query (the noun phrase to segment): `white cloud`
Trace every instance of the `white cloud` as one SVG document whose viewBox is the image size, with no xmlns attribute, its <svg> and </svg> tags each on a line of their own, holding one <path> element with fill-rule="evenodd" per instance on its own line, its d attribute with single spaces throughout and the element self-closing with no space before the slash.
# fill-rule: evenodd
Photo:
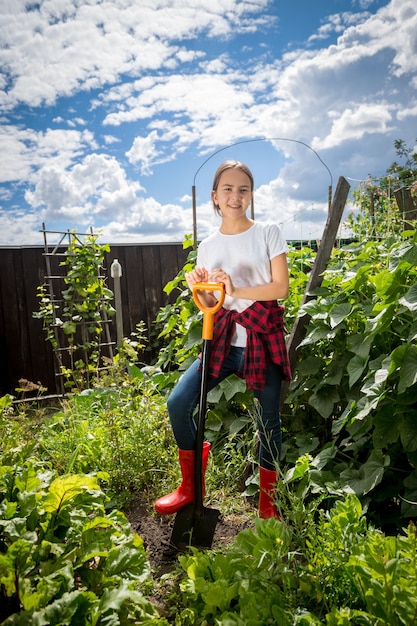
<svg viewBox="0 0 417 626">
<path fill-rule="evenodd" d="M 67 167 L 88 149 L 94 149 L 96 145 L 92 132 L 87 129 L 83 131 L 52 129 L 43 132 L 30 129 L 24 129 L 10 124 L 0 127 L 0 149 L 3 155 L 7 155 L 0 169 L 0 182 L 4 182 L 29 179 L 32 183 L 36 177 L 36 172 L 46 164 L 50 165 L 55 164 L 61 168 Z"/>
<path fill-rule="evenodd" d="M 399 120 L 403 120 L 408 117 L 416 118 L 417 116 L 417 101 L 416 100 L 410 102 L 410 106 L 402 108 L 399 109 L 397 113 L 397 117 Z"/>
<path fill-rule="evenodd" d="M 158 153 L 155 149 L 155 144 L 158 138 L 158 134 L 156 131 L 152 131 L 147 137 L 135 137 L 131 149 L 126 154 L 130 163 L 135 164 L 140 164 L 141 173 L 145 175 L 151 173 L 151 163 Z"/>
<path fill-rule="evenodd" d="M 369 13 L 361 13 L 359 16 L 357 13 L 345 12 L 334 14 L 326 17 L 325 23 L 321 25 L 317 32 L 310 36 L 308 40 L 309 42 L 313 42 L 317 40 L 322 40 L 326 39 L 331 35 L 335 33 L 343 33 L 349 25 L 354 24 L 355 26 L 369 18 Z M 366 8 L 365 6 L 360 8 Z"/>
<path fill-rule="evenodd" d="M 322 148 L 329 148 L 349 139 L 361 137 L 365 132 L 374 134 L 385 133 L 394 127 L 389 123 L 393 115 L 394 104 L 387 99 L 388 88 L 394 77 L 410 71 L 410 63 L 405 63 L 404 49 L 409 51 L 417 18 L 417 14 L 410 0 L 393 0 L 391 4 L 383 8 L 375 15 L 364 14 L 351 26 L 356 14 L 343 14 L 329 17 L 328 27 L 342 32 L 337 44 L 317 51 L 300 50 L 284 56 L 284 64 L 278 63 L 257 67 L 249 77 L 233 69 L 234 60 L 224 56 L 220 59 L 206 62 L 202 67 L 205 73 L 191 75 L 173 74 L 164 78 L 144 78 L 124 86 L 111 89 L 103 95 L 102 106 L 110 102 L 117 105 L 105 119 L 105 124 L 114 125 L 141 120 L 154 120 L 173 113 L 182 120 L 182 129 L 198 140 L 201 147 L 209 148 L 230 143 L 237 137 L 260 136 L 282 136 L 303 138 Z M 408 16 L 405 25 L 399 18 L 402 13 Z M 216 72 L 216 63 L 221 65 L 221 72 Z M 166 139 L 160 134 L 160 142 Z"/>
<path fill-rule="evenodd" d="M 42 212 L 37 212 L 17 210 L 12 213 L 0 210 L 0 241 L 2 246 L 39 245 L 42 240 L 42 235 L 39 233 L 42 227 L 43 217 Z"/>
<path fill-rule="evenodd" d="M 168 241 L 182 241 L 184 234 L 192 231 L 190 224 L 191 212 L 176 205 L 163 205 L 150 198 L 140 198 L 123 216 L 123 220 L 118 219 L 108 222 L 101 228 L 103 240 L 110 242 L 134 242 L 139 240 L 145 242 L 154 242 L 156 239 L 161 242 Z"/>
<path fill-rule="evenodd" d="M 250 92 L 242 89 L 240 84 L 233 84 L 237 77 L 244 81 L 245 88 L 248 81 L 241 76 L 226 74 L 210 74 L 204 73 L 190 75 L 176 74 L 165 77 L 145 78 L 108 92 L 104 97 L 111 102 L 119 101 L 119 111 L 113 112 L 105 117 L 104 124 L 117 126 L 122 123 L 138 121 L 144 119 L 157 119 L 161 114 L 166 115 L 173 114 L 187 117 L 195 125 L 200 123 L 212 125 L 217 116 L 227 114 L 231 117 L 253 102 Z"/>
<path fill-rule="evenodd" d="M 104 143 L 107 145 L 115 144 L 120 142 L 120 139 L 112 135 L 104 135 L 103 138 Z"/>
<path fill-rule="evenodd" d="M 0 38 L 3 44 L 0 54 L 0 64 L 4 72 L 3 81 L 10 83 L 0 99 L 0 109 L 9 110 L 19 101 L 34 106 L 54 103 L 59 96 L 68 96 L 76 92 L 118 82 L 122 75 L 138 76 L 145 70 L 159 70 L 168 65 L 173 67 L 184 60 L 184 47 L 179 48 L 177 42 L 185 38 L 192 38 L 204 32 L 213 37 L 233 35 L 255 28 L 249 15 L 267 6 L 268 0 L 260 0 L 250 3 L 233 0 L 213 1 L 208 7 L 205 0 L 179 0 L 159 3 L 127 0 L 119 4 L 109 0 L 77 4 L 69 0 L 46 0 L 40 4 L 40 10 L 26 10 L 26 3 L 8 2 L 1 7 Z M 185 61 L 190 61 L 201 53 L 186 54 Z"/>
<path fill-rule="evenodd" d="M 389 109 L 394 108 L 382 103 L 380 104 L 359 104 L 356 109 L 347 108 L 342 113 L 334 111 L 329 112 L 329 118 L 333 119 L 330 132 L 323 141 L 315 137 L 312 141 L 312 147 L 317 150 L 328 148 L 339 145 L 345 141 L 349 141 L 353 139 L 358 140 L 362 139 L 366 134 L 373 133 L 385 133 L 391 129 L 389 124 L 392 120 L 393 116 Z"/>
<path fill-rule="evenodd" d="M 284 58 L 285 66 L 277 70 L 274 92 L 275 102 L 266 107 L 260 119 L 267 129 L 267 136 L 282 136 L 303 138 L 307 143 L 323 151 L 325 160 L 336 163 L 337 154 L 332 155 L 330 150 L 346 143 L 350 150 L 361 150 L 365 156 L 370 156 L 379 137 L 408 137 L 412 126 L 401 128 L 397 121 L 405 115 L 396 114 L 411 95 L 413 87 L 410 74 L 415 59 L 406 61 L 403 52 L 409 49 L 412 32 L 417 32 L 417 11 L 411 0 L 394 0 L 389 4 L 357 25 L 348 27 L 339 38 L 337 44 L 315 51 L 299 50 Z M 383 160 L 387 151 L 379 154 L 381 172 L 390 164 Z M 368 139 L 366 144 L 357 145 L 366 133 Z M 408 18 L 405 24 L 400 18 L 405 12 Z M 289 143 L 287 152 L 294 154 L 293 147 Z M 359 176 L 359 171 L 344 173 Z"/>
<path fill-rule="evenodd" d="M 106 217 L 110 218 L 115 214 L 121 219 L 137 201 L 137 194 L 142 188 L 138 182 L 127 180 L 126 175 L 115 158 L 97 154 L 87 155 L 84 160 L 68 170 L 54 166 L 44 166 L 40 172 L 34 191 L 26 191 L 26 200 L 34 208 L 45 208 L 45 219 L 54 221 L 76 217 L 86 224 L 88 220 Z"/>
</svg>

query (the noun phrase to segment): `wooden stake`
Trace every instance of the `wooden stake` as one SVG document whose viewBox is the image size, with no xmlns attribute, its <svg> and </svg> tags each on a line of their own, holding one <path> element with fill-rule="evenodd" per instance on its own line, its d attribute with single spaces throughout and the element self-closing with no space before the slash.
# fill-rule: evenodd
<svg viewBox="0 0 417 626">
<path fill-rule="evenodd" d="M 344 177 L 340 177 L 336 189 L 317 254 L 303 298 L 301 306 L 314 297 L 311 292 L 321 285 L 323 278 L 323 273 L 331 256 L 333 248 L 335 244 L 337 233 L 343 213 L 350 188 L 349 184 Z M 305 314 L 297 317 L 294 323 L 290 337 L 287 346 L 292 373 L 294 370 L 297 358 L 297 350 L 305 335 L 307 325 L 310 319 L 309 315 Z M 289 388 L 289 382 L 283 382 L 281 392 L 281 406 L 284 402 Z"/>
</svg>

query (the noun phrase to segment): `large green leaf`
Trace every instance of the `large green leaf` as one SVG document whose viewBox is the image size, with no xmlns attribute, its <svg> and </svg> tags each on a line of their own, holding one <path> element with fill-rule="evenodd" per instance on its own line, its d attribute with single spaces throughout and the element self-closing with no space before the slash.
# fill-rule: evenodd
<svg viewBox="0 0 417 626">
<path fill-rule="evenodd" d="M 414 283 L 408 291 L 399 301 L 402 305 L 406 306 L 410 311 L 417 311 L 417 283 Z"/>
<path fill-rule="evenodd" d="M 300 374 L 300 375 L 304 377 L 313 374 L 317 373 L 322 367 L 324 363 L 323 359 L 317 356 L 313 355 L 309 355 L 301 360 L 296 364 L 297 370 Z"/>
<path fill-rule="evenodd" d="M 109 552 L 105 567 L 105 575 L 111 577 L 117 575 L 133 580 L 143 580 L 149 575 L 149 569 L 143 545 L 143 540 L 137 534 L 133 534 L 128 540 L 124 540 L 120 545 L 115 545 Z"/>
<path fill-rule="evenodd" d="M 215 409 L 212 409 L 207 412 L 205 419 L 205 425 L 206 429 L 216 432 L 220 432 L 223 424 L 223 417 L 222 412 Z"/>
<path fill-rule="evenodd" d="M 352 489 L 358 496 L 367 494 L 375 488 L 381 481 L 383 477 L 385 468 L 389 466 L 390 462 L 390 456 L 383 454 L 382 450 L 373 449 L 366 462 L 357 469 L 351 468 L 344 470 L 341 474 L 341 479 L 344 484 Z"/>
<path fill-rule="evenodd" d="M 408 345 L 406 354 L 405 354 L 403 362 L 400 369 L 400 377 L 398 389 L 399 393 L 403 393 L 407 388 L 417 383 L 417 349 L 416 345 Z"/>
<path fill-rule="evenodd" d="M 364 358 L 368 356 L 369 354 L 373 339 L 372 337 L 368 337 L 363 334 L 355 334 L 347 337 L 346 341 L 348 349 L 356 355 Z"/>
<path fill-rule="evenodd" d="M 342 379 L 344 375 L 345 364 L 349 359 L 348 352 L 346 354 L 338 358 L 331 361 L 329 365 L 323 365 L 325 368 L 325 372 L 324 376 L 323 381 L 325 385 L 340 385 Z M 317 368 L 315 373 L 319 372 L 324 370 Z"/>
<path fill-rule="evenodd" d="M 392 272 L 397 269 L 400 263 L 403 262 L 408 263 L 415 267 L 417 266 L 417 247 L 413 241 L 407 241 L 402 243 L 398 246 L 393 249 L 390 256 L 389 271 Z"/>
<path fill-rule="evenodd" d="M 238 433 L 244 429 L 248 427 L 249 421 L 250 420 L 246 417 L 241 417 L 234 420 L 233 421 L 229 428 L 229 433 L 232 435 Z"/>
<path fill-rule="evenodd" d="M 93 622 L 105 626 L 123 626 L 123 624 L 160 624 L 166 624 L 165 620 L 159 618 L 156 608 L 137 591 L 131 588 L 126 584 L 122 584 L 118 587 L 113 589 L 106 589 L 103 594 L 96 614 L 97 621 Z M 126 606 L 130 606 L 132 615 L 128 617 L 128 612 L 122 609 Z M 126 614 L 126 617 L 122 617 Z"/>
<path fill-rule="evenodd" d="M 347 371 L 349 375 L 349 387 L 352 387 L 361 377 L 368 363 L 368 358 L 357 355 L 355 355 L 349 362 L 347 366 Z"/>
<path fill-rule="evenodd" d="M 193 348 L 195 345 L 199 345 L 202 341 L 201 332 L 201 324 L 195 324 L 189 328 L 184 347 L 187 349 Z"/>
<path fill-rule="evenodd" d="M 308 315 L 315 319 L 326 319 L 328 315 L 324 308 L 322 303 L 315 299 L 313 299 L 306 302 L 300 307 L 299 312 L 299 316 Z"/>
<path fill-rule="evenodd" d="M 410 326 L 409 333 L 407 339 L 408 342 L 412 342 L 417 340 L 417 320 Z"/>
<path fill-rule="evenodd" d="M 367 397 L 363 397 L 356 403 L 352 405 L 349 411 L 349 417 L 353 420 L 363 421 L 370 413 L 376 409 L 380 401 L 380 397 L 376 397 L 371 400 Z"/>
<path fill-rule="evenodd" d="M 285 483 L 289 483 L 294 481 L 304 476 L 311 466 L 312 458 L 310 454 L 306 454 L 297 459 L 295 466 L 289 469 L 286 473 L 283 479 Z"/>
<path fill-rule="evenodd" d="M 417 347 L 413 344 L 404 343 L 391 353 L 390 374 L 399 371 L 399 382 L 398 389 L 399 393 L 404 393 L 408 387 L 410 387 L 417 382 Z"/>
<path fill-rule="evenodd" d="M 36 472 L 35 468 L 31 465 L 26 465 L 22 468 L 18 468 L 20 469 L 15 473 L 14 478 L 15 487 L 19 490 L 19 501 L 20 499 L 20 494 L 33 493 L 39 489 L 41 485 L 40 479 Z M 10 499 L 14 498 L 10 493 Z"/>
<path fill-rule="evenodd" d="M 9 394 L 3 395 L 5 396 L 0 397 L 0 412 L 4 410 L 6 408 L 12 405 L 13 400 L 13 396 Z"/>
<path fill-rule="evenodd" d="M 314 467 L 318 470 L 322 470 L 325 467 L 329 460 L 333 459 L 337 453 L 337 447 L 333 444 L 329 444 L 325 447 L 316 455 L 311 463 L 312 467 Z"/>
<path fill-rule="evenodd" d="M 43 571 L 38 583 L 34 589 L 29 585 L 21 585 L 19 590 L 20 600 L 23 606 L 26 611 L 38 610 L 44 607 L 56 597 L 72 590 L 74 585 L 74 572 L 69 562 L 65 567 L 61 567 L 58 571 L 46 576 Z"/>
<path fill-rule="evenodd" d="M 347 303 L 343 303 L 336 306 L 331 310 L 330 315 L 330 324 L 331 328 L 335 328 L 337 326 L 347 318 L 353 310 L 353 306 Z"/>
<path fill-rule="evenodd" d="M 395 443 L 399 437 L 399 419 L 394 419 L 393 412 L 393 406 L 391 404 L 385 406 L 377 411 L 374 417 L 374 429 L 372 437 L 374 447 L 381 449 L 385 448 L 390 444 Z"/>
<path fill-rule="evenodd" d="M 370 280 L 375 284 L 376 290 L 379 295 L 386 295 L 390 290 L 397 291 L 401 284 L 399 277 L 395 273 L 388 270 L 389 269 L 384 269 L 374 276 L 370 276 Z"/>
<path fill-rule="evenodd" d="M 246 391 L 246 385 L 245 381 L 236 375 L 232 375 L 227 378 L 208 393 L 207 400 L 210 402 L 215 404 L 219 402 L 223 395 L 227 401 L 230 401 L 237 393 Z"/>
<path fill-rule="evenodd" d="M 33 621 L 34 625 L 48 624 L 50 626 L 61 626 L 65 624 L 85 623 L 87 624 L 90 622 L 89 615 L 94 605 L 98 603 L 96 595 L 93 592 L 84 590 L 77 590 L 67 593 L 65 593 L 39 613 L 39 617 L 45 621 Z"/>
<path fill-rule="evenodd" d="M 99 486 L 95 477 L 84 475 L 78 475 L 74 474 L 56 478 L 51 484 L 46 497 L 43 502 L 43 505 L 46 512 L 55 512 L 63 506 L 70 504 L 77 495 L 87 490 L 98 490 Z"/>
<path fill-rule="evenodd" d="M 414 414 L 407 413 L 409 414 L 405 414 L 399 422 L 399 428 L 401 441 L 405 451 L 408 452 L 413 452 L 417 450 L 417 420 Z"/>
<path fill-rule="evenodd" d="M 333 408 L 335 404 L 339 399 L 339 395 L 337 389 L 333 387 L 326 386 L 310 396 L 309 402 L 318 412 L 323 417 L 327 419 L 332 414 Z"/>
<path fill-rule="evenodd" d="M 383 362 L 381 366 L 374 373 L 373 377 L 366 381 L 362 387 L 361 390 L 364 394 L 370 398 L 381 397 L 384 392 L 386 386 L 386 382 L 389 374 L 390 362 L 391 362 L 389 358 L 383 360 Z"/>
<path fill-rule="evenodd" d="M 331 330 L 325 326 L 312 326 L 309 330 L 304 340 L 299 344 L 299 348 L 320 342 L 323 340 L 330 340 L 334 339 L 336 332 Z"/>
</svg>

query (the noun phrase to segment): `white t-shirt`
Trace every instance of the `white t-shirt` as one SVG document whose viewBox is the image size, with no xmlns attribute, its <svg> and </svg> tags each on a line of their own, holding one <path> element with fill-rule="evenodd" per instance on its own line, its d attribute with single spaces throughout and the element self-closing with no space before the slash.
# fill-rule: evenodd
<svg viewBox="0 0 417 626">
<path fill-rule="evenodd" d="M 254 286 L 268 283 L 272 280 L 270 263 L 273 258 L 288 251 L 287 244 L 278 225 L 255 222 L 247 231 L 234 235 L 225 235 L 218 230 L 203 240 L 199 246 L 197 256 L 197 266 L 205 268 L 209 271 L 220 268 L 230 275 L 235 287 Z M 234 310 L 241 312 L 253 304 L 254 300 L 238 299 L 226 295 L 223 307 L 227 309 Z M 232 341 L 232 345 L 245 347 L 246 343 L 246 329 L 240 325 L 236 323 L 236 331 Z"/>
</svg>

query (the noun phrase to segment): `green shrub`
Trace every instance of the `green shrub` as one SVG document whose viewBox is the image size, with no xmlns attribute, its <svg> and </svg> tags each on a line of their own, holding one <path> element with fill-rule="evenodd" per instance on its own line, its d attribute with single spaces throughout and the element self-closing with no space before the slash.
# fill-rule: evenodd
<svg viewBox="0 0 417 626">
<path fill-rule="evenodd" d="M 404 520 L 416 516 L 417 475 L 414 469 L 417 461 L 417 425 L 415 419 L 417 400 L 417 348 L 415 343 L 417 324 L 417 236 L 415 231 L 404 234 L 402 240 L 359 243 L 337 251 L 324 276 L 322 286 L 300 312 L 311 316 L 306 335 L 299 349 L 295 375 L 284 409 L 284 423 L 287 429 L 286 444 L 286 461 L 294 463 L 301 454 L 326 452 L 326 461 L 321 468 L 331 472 L 341 487 L 346 486 L 362 497 L 375 521 L 382 525 L 391 523 L 393 532 L 404 524 Z"/>
<path fill-rule="evenodd" d="M 282 626 L 328 624 L 339 626 L 348 624 L 382 626 L 397 626 L 415 623 L 417 616 L 415 599 L 417 592 L 417 532 L 412 524 L 398 537 L 388 537 L 376 529 L 367 526 L 359 500 L 352 494 L 347 494 L 328 511 L 314 509 L 315 523 L 310 523 L 305 537 L 293 532 L 293 527 L 273 518 L 269 520 L 256 520 L 255 530 L 242 531 L 231 546 L 225 550 L 200 553 L 194 549 L 191 554 L 180 557 L 181 566 L 186 574 L 181 584 L 181 605 L 175 623 L 179 626 L 214 624 L 221 626 L 262 626 L 278 624 Z"/>
<path fill-rule="evenodd" d="M 138 491 L 152 495 L 156 475 L 159 489 L 167 488 L 177 476 L 177 464 L 172 463 L 172 458 L 176 458 L 176 448 L 166 411 L 165 398 L 158 393 L 153 382 L 142 375 L 141 379 L 130 379 L 130 384 L 124 382 L 120 386 L 103 389 L 92 389 L 67 398 L 52 412 L 39 412 L 37 416 L 23 413 L 19 405 L 10 405 L 1 412 L 0 431 L 0 448 L 4 464 L 12 464 L 34 458 L 47 462 L 60 473 L 87 473 L 103 471 L 108 474 L 107 492 L 117 507 L 124 506 Z"/>
<path fill-rule="evenodd" d="M 4 625 L 106 624 L 166 624 L 165 620 L 159 619 L 156 609 L 144 596 L 150 572 L 142 541 L 138 535 L 132 533 L 127 519 L 119 511 L 105 512 L 106 498 L 99 485 L 99 477 L 73 474 L 58 477 L 54 472 L 27 462 L 21 467 L 0 467 L 0 618 Z"/>
</svg>

